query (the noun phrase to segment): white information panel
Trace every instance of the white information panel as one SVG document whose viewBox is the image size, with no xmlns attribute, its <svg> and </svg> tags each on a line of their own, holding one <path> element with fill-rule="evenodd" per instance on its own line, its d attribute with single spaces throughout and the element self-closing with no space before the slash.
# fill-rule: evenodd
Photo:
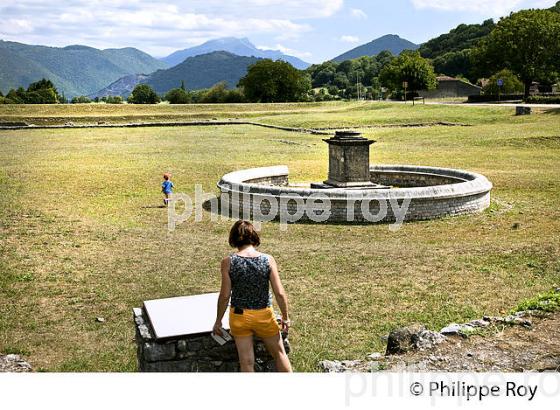
<svg viewBox="0 0 560 410">
<path fill-rule="evenodd" d="M 174 337 L 211 332 L 216 318 L 216 311 L 217 307 L 218 293 L 206 294 L 171 298 L 145 301 L 144 308 L 147 314 L 157 339 Z M 229 307 L 223 318 L 223 327 L 229 330 Z"/>
</svg>

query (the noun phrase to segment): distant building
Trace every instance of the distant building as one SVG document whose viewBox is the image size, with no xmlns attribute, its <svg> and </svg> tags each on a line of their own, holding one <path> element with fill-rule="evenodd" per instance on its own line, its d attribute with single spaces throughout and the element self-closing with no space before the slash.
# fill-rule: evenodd
<svg viewBox="0 0 560 410">
<path fill-rule="evenodd" d="M 436 90 L 427 91 L 423 90 L 418 92 L 419 96 L 427 98 L 463 97 L 467 97 L 470 95 L 481 95 L 481 87 L 471 84 L 465 80 L 446 76 L 438 76 L 437 79 L 438 84 Z"/>
</svg>

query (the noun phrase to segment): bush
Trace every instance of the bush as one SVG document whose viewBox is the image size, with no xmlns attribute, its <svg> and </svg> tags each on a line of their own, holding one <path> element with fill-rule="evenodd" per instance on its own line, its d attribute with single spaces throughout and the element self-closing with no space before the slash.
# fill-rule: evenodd
<svg viewBox="0 0 560 410">
<path fill-rule="evenodd" d="M 11 89 L 3 99 L 3 104 L 55 104 L 65 100 L 59 95 L 55 87 L 51 81 L 46 79 L 41 80 L 30 84 L 27 90 L 20 86 L 17 90 Z"/>
<path fill-rule="evenodd" d="M 531 96 L 526 99 L 525 100 L 526 103 L 537 104 L 560 104 L 560 95 L 558 96 Z"/>
<path fill-rule="evenodd" d="M 160 102 L 160 97 L 156 93 L 149 85 L 145 84 L 138 84 L 134 89 L 128 99 L 128 102 L 134 104 L 156 104 Z"/>
<path fill-rule="evenodd" d="M 48 104 L 61 102 L 63 99 L 58 93 L 57 89 L 51 81 L 44 78 L 39 81 L 30 84 L 26 93 L 33 94 L 28 96 L 29 101 L 25 103 Z"/>
<path fill-rule="evenodd" d="M 191 98 L 190 96 L 184 89 L 180 88 L 176 88 L 171 90 L 165 95 L 164 99 L 170 103 L 171 104 L 187 104 L 191 102 Z"/>
<path fill-rule="evenodd" d="M 89 97 L 85 96 L 75 96 L 77 97 L 73 97 L 71 101 L 72 104 L 82 104 L 91 103 L 92 101 Z"/>
<path fill-rule="evenodd" d="M 108 104 L 122 104 L 123 102 L 123 98 L 120 96 L 108 96 L 104 97 L 100 100 Z"/>
<path fill-rule="evenodd" d="M 473 103 L 494 102 L 498 102 L 498 95 L 469 95 L 468 98 L 468 103 Z M 523 94 L 504 94 L 499 97 L 500 101 L 519 100 L 523 100 Z"/>
<path fill-rule="evenodd" d="M 245 101 L 245 98 L 241 91 L 237 89 L 232 90 L 228 90 L 226 82 L 221 82 L 216 84 L 208 90 L 203 91 L 198 97 L 198 102 L 203 103 L 240 103 Z"/>
<path fill-rule="evenodd" d="M 59 98 L 57 95 L 55 90 L 51 88 L 46 89 L 39 89 L 35 91 L 30 91 L 26 92 L 23 99 L 24 103 L 29 104 L 55 104 L 59 102 Z"/>
<path fill-rule="evenodd" d="M 496 95 L 501 94 L 512 94 L 523 93 L 524 89 L 524 85 L 515 74 L 511 71 L 507 69 L 503 69 L 490 77 L 488 82 L 483 88 L 484 94 Z M 503 86 L 499 87 L 497 83 L 499 79 L 503 81 Z"/>
</svg>

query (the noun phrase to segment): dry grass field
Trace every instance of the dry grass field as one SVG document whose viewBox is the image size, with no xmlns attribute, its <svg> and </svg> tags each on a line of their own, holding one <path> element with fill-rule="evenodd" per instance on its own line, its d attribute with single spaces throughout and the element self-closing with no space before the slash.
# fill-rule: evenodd
<svg viewBox="0 0 560 410">
<path fill-rule="evenodd" d="M 494 183 L 491 208 L 479 215 L 405 224 L 398 232 L 391 232 L 386 225 L 292 225 L 283 233 L 275 222 L 263 225 L 262 250 L 276 256 L 291 303 L 293 360 L 296 371 L 315 371 L 318 359 L 354 359 L 384 348 L 382 337 L 394 327 L 420 321 L 435 330 L 453 321 L 466 321 L 487 314 L 502 314 L 523 300 L 560 284 L 560 111 L 543 111 L 531 116 L 515 117 L 513 108 L 365 103 L 185 106 L 80 105 L 76 106 L 0 106 L 0 121 L 23 121 L 40 124 L 249 118 L 264 123 L 300 127 L 361 127 L 365 136 L 377 140 L 372 149 L 372 162 L 427 165 L 462 168 L 482 173 Z M 161 202 L 160 185 L 162 172 L 171 171 L 178 192 L 193 193 L 195 184 L 201 184 L 206 192 L 216 192 L 215 184 L 224 173 L 240 168 L 284 164 L 289 166 L 293 182 L 322 181 L 327 174 L 327 149 L 320 136 L 240 125 L 220 126 L 0 131 L 0 353 L 21 353 L 39 371 L 135 371 L 135 349 L 131 309 L 143 300 L 216 291 L 219 286 L 218 262 L 228 252 L 227 233 L 232 221 L 211 222 L 208 213 L 202 222 L 189 221 L 168 233 L 166 210 L 157 207 Z M 428 126 L 440 121 L 459 123 L 470 126 Z M 106 323 L 96 323 L 96 317 L 105 317 Z M 409 124 L 427 124 L 422 127 L 405 127 Z"/>
</svg>

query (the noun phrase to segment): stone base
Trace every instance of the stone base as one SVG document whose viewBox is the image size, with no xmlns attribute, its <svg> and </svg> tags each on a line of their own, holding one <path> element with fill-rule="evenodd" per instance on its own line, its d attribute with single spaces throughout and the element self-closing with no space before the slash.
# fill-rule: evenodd
<svg viewBox="0 0 560 410">
<path fill-rule="evenodd" d="M 321 189 L 325 190 L 334 189 L 338 189 L 342 188 L 346 190 L 362 190 L 389 189 L 392 187 L 383 185 L 376 184 L 372 182 L 368 183 L 348 183 L 335 185 L 327 180 L 322 183 L 311 183 L 310 188 L 313 189 Z"/>
<path fill-rule="evenodd" d="M 221 346 L 208 333 L 183 336 L 162 340 L 156 340 L 147 317 L 141 308 L 133 308 L 135 327 L 135 338 L 137 346 L 138 371 L 143 372 L 239 372 L 239 361 L 235 344 L 232 340 Z M 255 338 L 255 371 L 260 372 L 275 372 L 275 362 L 260 339 Z M 287 353 L 290 353 L 290 345 L 286 335 L 283 335 L 284 345 Z"/>
<path fill-rule="evenodd" d="M 333 187 L 334 188 L 353 188 L 351 187 L 360 188 L 365 188 L 373 186 L 375 186 L 375 184 L 370 181 L 366 181 L 342 182 L 330 179 L 323 182 L 324 185 Z"/>
</svg>

